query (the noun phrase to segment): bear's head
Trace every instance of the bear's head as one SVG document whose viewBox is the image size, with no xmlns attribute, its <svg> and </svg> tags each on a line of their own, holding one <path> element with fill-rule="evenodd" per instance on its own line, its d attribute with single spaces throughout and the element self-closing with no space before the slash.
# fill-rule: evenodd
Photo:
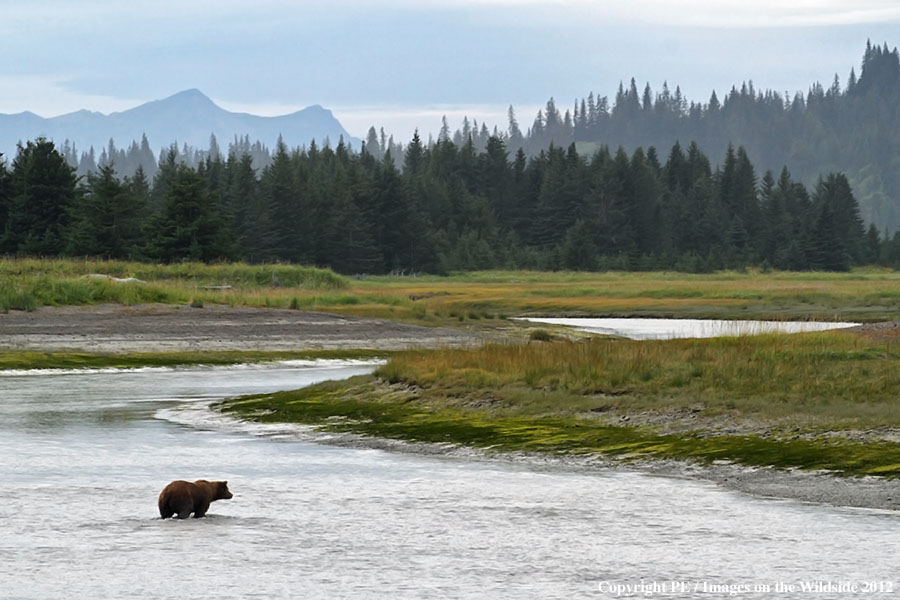
<svg viewBox="0 0 900 600">
<path fill-rule="evenodd" d="M 232 499 L 233 495 L 228 488 L 227 481 L 221 481 L 216 483 L 215 499 Z"/>
</svg>

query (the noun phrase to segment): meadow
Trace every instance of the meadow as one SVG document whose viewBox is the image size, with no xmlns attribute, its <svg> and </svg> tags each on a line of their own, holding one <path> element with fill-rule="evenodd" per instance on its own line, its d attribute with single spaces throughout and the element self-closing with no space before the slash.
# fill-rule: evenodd
<svg viewBox="0 0 900 600">
<path fill-rule="evenodd" d="M 111 302 L 129 305 L 150 302 L 177 304 L 216 304 L 313 310 L 363 317 L 375 317 L 421 324 L 486 328 L 505 327 L 505 320 L 513 316 L 629 316 L 739 319 L 880 321 L 900 318 L 900 272 L 860 268 L 849 273 L 729 271 L 706 274 L 664 272 L 608 273 L 498 271 L 462 273 L 449 276 L 389 276 L 343 277 L 325 269 L 284 265 L 269 265 L 180 263 L 166 266 L 116 261 L 8 259 L 0 261 L 0 310 L 33 310 L 41 306 L 93 304 Z M 99 274 L 141 280 L 128 283 L 90 276 Z"/>
<path fill-rule="evenodd" d="M 335 432 L 348 432 L 421 442 L 466 444 L 491 450 L 603 455 L 628 459 L 689 459 L 701 462 L 722 460 L 755 466 L 828 470 L 845 475 L 900 476 L 900 447 L 895 436 L 900 424 L 897 392 L 900 388 L 900 347 L 895 340 L 874 341 L 855 334 L 829 332 L 808 334 L 778 334 L 695 340 L 639 341 L 599 339 L 485 345 L 479 348 L 399 353 L 371 376 L 289 392 L 231 400 L 222 409 L 252 420 L 302 422 Z"/>
<path fill-rule="evenodd" d="M 630 458 L 688 458 L 700 461 L 726 460 L 753 465 L 829 469 L 842 474 L 900 475 L 898 391 L 900 387 L 900 337 L 890 331 L 877 337 L 845 332 L 729 337 L 699 340 L 639 341 L 588 336 L 509 319 L 515 316 L 616 316 L 879 321 L 900 319 L 900 272 L 864 268 L 847 273 L 725 272 L 699 275 L 678 273 L 477 272 L 442 276 L 344 277 L 327 270 L 286 265 L 206 264 L 150 265 L 119 261 L 0 260 L 0 310 L 32 310 L 41 306 L 103 303 L 215 304 L 313 310 L 473 330 L 496 342 L 469 348 L 395 353 L 374 375 L 295 391 L 228 401 L 221 407 L 247 418 L 301 422 L 327 429 L 419 441 L 460 443 L 494 449 L 606 455 Z M 0 356 L 4 368 L 68 366 L 135 366 L 313 357 L 294 353 L 238 353 L 112 356 L 9 353 Z M 139 279 L 121 283 L 109 277 Z"/>
</svg>

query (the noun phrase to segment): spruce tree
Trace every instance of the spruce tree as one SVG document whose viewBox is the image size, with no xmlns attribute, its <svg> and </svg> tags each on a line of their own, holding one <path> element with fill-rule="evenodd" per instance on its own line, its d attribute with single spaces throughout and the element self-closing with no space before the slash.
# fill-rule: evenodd
<svg viewBox="0 0 900 600">
<path fill-rule="evenodd" d="M 809 268 L 813 270 L 824 271 L 848 271 L 850 267 L 850 257 L 846 250 L 840 230 L 840 226 L 829 203 L 823 201 L 818 208 L 818 214 L 814 223 L 807 253 Z"/>
<path fill-rule="evenodd" d="M 827 205 L 834 220 L 842 246 L 854 264 L 862 264 L 865 251 L 865 229 L 859 213 L 859 207 L 846 178 L 843 174 L 830 173 L 818 182 L 814 201 L 821 209 L 821 205 Z"/>
<path fill-rule="evenodd" d="M 304 255 L 308 256 L 308 249 L 311 241 L 301 227 L 302 221 L 310 216 L 304 214 L 291 157 L 284 142 L 279 140 L 272 164 L 265 169 L 260 182 L 266 203 L 266 211 L 270 214 L 274 228 L 274 240 L 275 257 L 287 261 L 300 262 Z M 332 151 L 326 148 L 323 153 Z"/>
<path fill-rule="evenodd" d="M 70 218 L 70 210 L 76 199 L 76 177 L 74 171 L 50 141 L 39 137 L 34 143 L 30 141 L 24 146 L 19 146 L 19 151 L 12 165 L 6 229 L 1 244 L 6 251 L 22 255 L 45 256 L 57 256 L 63 253 L 66 241 L 65 237 Z"/>
<path fill-rule="evenodd" d="M 142 242 L 141 231 L 145 197 L 136 194 L 129 184 L 129 180 L 119 181 L 113 165 L 101 166 L 98 173 L 88 175 L 87 185 L 72 208 L 72 221 L 67 238 L 67 253 L 71 255 L 121 259 L 136 257 Z"/>
<path fill-rule="evenodd" d="M 0 254 L 10 251 L 3 246 L 6 236 L 6 232 L 8 217 L 8 212 L 11 199 L 11 194 L 10 175 L 3 156 L 0 152 Z"/>
<path fill-rule="evenodd" d="M 196 170 L 184 165 L 178 165 L 173 174 L 163 201 L 162 211 L 150 223 L 147 254 L 153 258 L 168 263 L 187 260 L 208 262 L 232 258 L 233 246 L 203 176 Z"/>
</svg>

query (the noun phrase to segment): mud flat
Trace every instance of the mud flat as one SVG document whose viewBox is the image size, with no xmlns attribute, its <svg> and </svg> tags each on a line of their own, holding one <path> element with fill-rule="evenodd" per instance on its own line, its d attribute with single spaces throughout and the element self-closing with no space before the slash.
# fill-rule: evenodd
<svg viewBox="0 0 900 600">
<path fill-rule="evenodd" d="M 479 338 L 465 332 L 403 324 L 384 320 L 355 318 L 323 313 L 292 310 L 217 306 L 194 307 L 153 304 L 130 306 L 104 304 L 93 306 L 63 307 L 44 307 L 31 312 L 13 311 L 0 315 L 0 349 L 30 351 L 78 351 L 112 353 L 214 350 L 244 350 L 367 349 L 390 350 L 467 346 L 479 343 Z"/>
</svg>

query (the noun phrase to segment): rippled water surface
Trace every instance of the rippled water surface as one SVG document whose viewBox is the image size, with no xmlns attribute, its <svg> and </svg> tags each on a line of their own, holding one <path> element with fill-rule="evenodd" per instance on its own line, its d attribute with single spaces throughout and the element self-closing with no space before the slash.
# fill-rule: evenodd
<svg viewBox="0 0 900 600">
<path fill-rule="evenodd" d="M 594 598 L 635 597 L 722 598 L 805 598 L 892 597 L 889 592 L 801 591 L 800 586 L 868 585 L 897 593 L 896 554 L 900 514 L 847 509 L 747 497 L 699 482 L 606 471 L 577 471 L 456 458 L 437 458 L 311 443 L 309 432 L 239 426 L 211 416 L 205 404 L 215 397 L 298 387 L 321 379 L 344 377 L 369 370 L 371 366 L 295 365 L 291 367 L 136 371 L 0 376 L 0 598 Z M 158 519 L 156 495 L 171 479 L 227 478 L 235 498 L 213 503 L 208 518 L 183 521 Z M 752 590 L 768 584 L 771 593 Z"/>
<path fill-rule="evenodd" d="M 860 323 L 843 322 L 758 321 L 752 320 L 669 319 L 630 318 L 528 318 L 523 320 L 534 322 L 568 326 L 593 333 L 620 336 L 638 340 L 688 338 L 702 338 L 726 336 L 752 335 L 766 333 L 794 333 L 845 328 L 856 326 Z"/>
</svg>

